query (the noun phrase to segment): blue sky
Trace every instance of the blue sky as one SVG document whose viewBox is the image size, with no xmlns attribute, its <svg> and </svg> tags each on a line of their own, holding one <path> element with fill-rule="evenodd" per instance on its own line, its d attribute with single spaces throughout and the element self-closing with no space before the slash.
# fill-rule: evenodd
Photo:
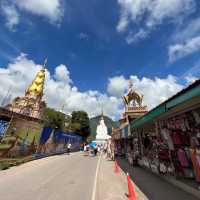
<svg viewBox="0 0 200 200">
<path fill-rule="evenodd" d="M 200 76 L 200 2 L 196 0 L 156 0 L 88 0 L 46 0 L 42 1 L 38 0 L 0 0 L 0 65 L 2 69 L 9 69 L 9 64 L 19 64 L 16 62 L 34 62 L 34 65 L 42 64 L 45 58 L 48 57 L 48 70 L 50 74 L 49 80 L 60 81 L 56 77 L 56 67 L 62 65 L 64 66 L 67 78 L 65 84 L 69 84 L 70 91 L 74 86 L 80 95 L 84 95 L 91 91 L 99 94 L 95 96 L 92 94 L 87 95 L 88 98 L 100 98 L 104 105 L 111 99 L 115 97 L 116 105 L 112 109 L 117 109 L 116 114 L 112 111 L 104 106 L 107 114 L 113 117 L 119 116 L 122 108 L 120 96 L 126 91 L 128 78 L 132 78 L 136 89 L 142 91 L 148 98 L 145 99 L 145 103 L 151 108 L 187 85 Z M 146 92 L 152 89 L 157 83 L 159 79 L 166 91 L 163 94 L 159 92 L 155 98 L 159 99 L 150 101 L 151 94 Z M 99 108 L 93 114 L 88 107 L 91 102 L 89 101 L 82 106 L 71 106 L 66 112 L 75 109 L 85 109 L 92 115 L 98 114 Z M 13 91 L 13 96 L 22 94 Z M 18 90 L 22 92 L 26 84 Z M 113 104 L 112 100 L 108 103 L 108 107 Z M 52 103 L 48 103 L 52 106 L 59 107 Z M 47 101 L 51 101 L 49 96 L 47 96 Z M 11 75 L 5 78 L 12 79 Z M 162 85 L 160 90 L 163 90 Z"/>
</svg>

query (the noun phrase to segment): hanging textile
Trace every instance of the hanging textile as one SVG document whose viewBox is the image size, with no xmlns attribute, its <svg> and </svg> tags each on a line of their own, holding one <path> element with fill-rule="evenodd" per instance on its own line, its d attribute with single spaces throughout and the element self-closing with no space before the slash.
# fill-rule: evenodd
<svg viewBox="0 0 200 200">
<path fill-rule="evenodd" d="M 199 182 L 200 182 L 200 166 L 198 161 L 197 158 L 196 150 L 194 149 L 190 149 L 191 160 L 192 160 L 193 165 L 195 173 L 196 180 Z"/>
<path fill-rule="evenodd" d="M 167 143 L 170 150 L 174 150 L 174 145 L 171 137 L 168 129 L 164 128 L 166 129 L 162 129 L 161 132 L 161 134 L 163 138 L 166 142 Z"/>
<path fill-rule="evenodd" d="M 178 152 L 178 158 L 180 162 L 182 167 L 189 167 L 189 163 L 187 158 L 186 155 L 185 151 L 183 149 L 179 149 Z"/>
</svg>

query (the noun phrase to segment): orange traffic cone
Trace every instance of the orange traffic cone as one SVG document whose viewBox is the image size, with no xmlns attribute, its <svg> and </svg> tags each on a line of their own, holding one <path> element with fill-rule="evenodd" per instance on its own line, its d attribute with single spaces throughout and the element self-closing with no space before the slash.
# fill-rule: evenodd
<svg viewBox="0 0 200 200">
<path fill-rule="evenodd" d="M 129 191 L 128 198 L 130 200 L 137 200 L 133 185 L 130 177 L 128 173 L 127 174 L 128 189 L 128 193 Z"/>
<path fill-rule="evenodd" d="M 117 160 L 115 160 L 115 173 L 118 174 L 119 172 L 119 166 Z"/>
</svg>

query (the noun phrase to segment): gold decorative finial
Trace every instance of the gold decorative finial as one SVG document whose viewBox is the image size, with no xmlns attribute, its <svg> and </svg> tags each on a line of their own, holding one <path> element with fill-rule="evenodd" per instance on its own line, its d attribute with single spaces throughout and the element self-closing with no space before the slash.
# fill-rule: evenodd
<svg viewBox="0 0 200 200">
<path fill-rule="evenodd" d="M 133 83 L 131 79 L 129 79 L 129 89 L 132 89 L 133 85 Z"/>
<path fill-rule="evenodd" d="M 45 69 L 47 65 L 48 59 L 47 57 L 44 62 L 43 67 Z"/>
</svg>

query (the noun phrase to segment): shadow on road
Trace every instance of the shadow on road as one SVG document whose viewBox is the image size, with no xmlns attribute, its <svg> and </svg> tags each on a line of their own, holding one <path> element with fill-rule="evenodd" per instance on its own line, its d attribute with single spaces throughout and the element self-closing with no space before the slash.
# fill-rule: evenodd
<svg viewBox="0 0 200 200">
<path fill-rule="evenodd" d="M 178 200 L 199 200 L 196 197 L 186 192 L 167 182 L 158 176 L 141 167 L 137 166 L 131 166 L 125 159 L 121 158 L 117 158 L 120 167 L 125 173 L 129 173 L 130 176 L 133 181 L 142 191 L 150 200 Z"/>
</svg>

